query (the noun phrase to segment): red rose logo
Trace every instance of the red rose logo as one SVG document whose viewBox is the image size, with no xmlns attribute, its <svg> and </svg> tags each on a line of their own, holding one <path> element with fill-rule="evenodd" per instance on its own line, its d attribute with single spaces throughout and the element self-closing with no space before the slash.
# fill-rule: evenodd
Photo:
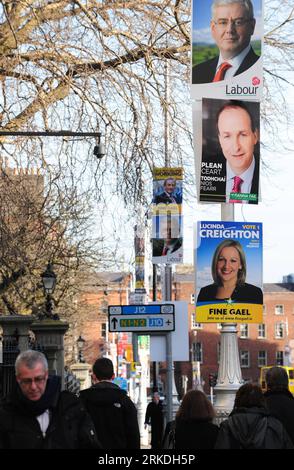
<svg viewBox="0 0 294 470">
<path fill-rule="evenodd" d="M 255 87 L 256 86 L 260 84 L 260 79 L 257 77 L 253 77 L 252 79 L 252 83 Z"/>
</svg>

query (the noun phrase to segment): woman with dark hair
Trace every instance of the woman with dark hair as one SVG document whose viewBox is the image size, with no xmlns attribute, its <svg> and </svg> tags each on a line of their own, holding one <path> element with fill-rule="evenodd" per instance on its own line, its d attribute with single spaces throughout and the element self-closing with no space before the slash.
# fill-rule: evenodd
<svg viewBox="0 0 294 470">
<path fill-rule="evenodd" d="M 292 449 L 294 448 L 290 438 L 281 422 L 269 414 L 265 407 L 264 397 L 260 386 L 249 383 L 246 383 L 238 389 L 235 399 L 234 408 L 229 418 L 221 423 L 219 434 L 215 447 L 217 449 Z"/>
<path fill-rule="evenodd" d="M 226 239 L 219 244 L 216 249 L 212 261 L 211 270 L 214 283 L 204 287 L 200 291 L 196 302 L 224 300 L 228 300 L 238 302 L 262 304 L 263 300 L 262 290 L 254 285 L 246 283 L 246 258 L 241 244 L 237 240 Z"/>
<path fill-rule="evenodd" d="M 175 449 L 192 449 L 196 450 L 201 449 L 213 449 L 215 444 L 218 432 L 218 427 L 212 423 L 215 413 L 214 409 L 211 403 L 203 392 L 198 390 L 190 390 L 184 396 L 176 416 L 175 435 Z"/>
</svg>

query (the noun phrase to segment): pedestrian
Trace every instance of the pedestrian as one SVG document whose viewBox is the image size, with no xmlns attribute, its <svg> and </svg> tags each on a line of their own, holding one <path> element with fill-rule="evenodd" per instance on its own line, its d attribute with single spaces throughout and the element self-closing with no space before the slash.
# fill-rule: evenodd
<svg viewBox="0 0 294 470">
<path fill-rule="evenodd" d="M 94 426 L 81 401 L 73 394 L 67 391 L 61 391 L 61 379 L 57 376 L 49 376 L 47 359 L 41 352 L 28 350 L 19 354 L 15 362 L 16 386 L 12 393 L 5 397 L 0 406 L 0 449 L 76 449 L 87 448 L 102 449 L 97 437 Z"/>
<path fill-rule="evenodd" d="M 151 427 L 151 449 L 161 449 L 162 447 L 163 425 L 164 421 L 163 412 L 163 407 L 160 399 L 160 395 L 157 391 L 153 393 L 152 401 L 148 405 L 146 410 L 145 419 L 145 430 L 149 424 Z"/>
<path fill-rule="evenodd" d="M 288 373 L 281 367 L 273 367 L 267 370 L 265 378 L 267 390 L 264 395 L 266 406 L 270 413 L 281 421 L 286 429 L 294 445 L 294 399 L 288 388 L 289 384 Z"/>
<path fill-rule="evenodd" d="M 228 419 L 222 422 L 215 448 L 218 449 L 294 449 L 294 447 L 288 434 L 282 423 L 277 419 L 271 415 L 265 407 L 265 401 L 260 386 L 249 383 L 246 383 L 240 387 L 236 394 L 233 410 Z"/>
<path fill-rule="evenodd" d="M 94 423 L 97 435 L 104 449 L 140 449 L 140 435 L 137 418 L 137 411 L 135 406 L 124 390 L 112 382 L 114 375 L 113 362 L 108 358 L 100 358 L 94 363 L 92 377 L 93 385 L 88 389 L 81 391 L 80 396 L 84 404 Z"/>
<path fill-rule="evenodd" d="M 215 444 L 218 433 L 218 426 L 212 423 L 215 416 L 215 412 L 212 404 L 203 392 L 199 390 L 189 390 L 184 396 L 180 406 L 176 415 L 175 426 L 175 449 L 188 449 L 192 450 L 207 449 L 213 449 Z"/>
</svg>

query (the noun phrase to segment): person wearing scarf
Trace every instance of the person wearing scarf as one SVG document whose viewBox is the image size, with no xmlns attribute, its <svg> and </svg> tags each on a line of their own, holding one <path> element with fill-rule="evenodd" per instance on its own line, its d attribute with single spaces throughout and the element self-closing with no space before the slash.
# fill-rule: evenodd
<svg viewBox="0 0 294 470">
<path fill-rule="evenodd" d="M 73 394 L 67 391 L 61 391 L 61 377 L 48 375 L 48 364 L 45 356 L 41 352 L 29 350 L 19 354 L 15 362 L 16 384 L 14 389 L 2 402 L 0 406 L 0 449 L 69 449 L 92 448 L 97 449 L 102 448 L 97 438 L 94 426 L 81 401 Z"/>
</svg>

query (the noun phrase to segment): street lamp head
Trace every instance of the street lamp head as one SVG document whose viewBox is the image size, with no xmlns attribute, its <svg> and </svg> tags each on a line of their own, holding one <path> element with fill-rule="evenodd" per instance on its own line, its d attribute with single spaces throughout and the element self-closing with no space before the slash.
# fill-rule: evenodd
<svg viewBox="0 0 294 470">
<path fill-rule="evenodd" d="M 56 320 L 60 320 L 58 314 L 53 314 L 53 300 L 51 295 L 54 291 L 56 285 L 56 281 L 57 277 L 52 268 L 51 263 L 48 263 L 46 270 L 41 274 L 42 283 L 43 283 L 44 292 L 46 296 L 45 311 L 39 315 L 40 319 L 47 318 Z"/>
<path fill-rule="evenodd" d="M 79 337 L 77 340 L 78 349 L 81 350 L 84 346 L 85 340 L 80 334 Z"/>
<path fill-rule="evenodd" d="M 48 294 L 52 294 L 54 291 L 56 284 L 56 275 L 53 270 L 52 267 L 51 263 L 48 263 L 46 270 L 41 274 L 41 277 L 45 293 Z"/>
<path fill-rule="evenodd" d="M 85 341 L 85 340 L 80 334 L 78 340 L 77 338 L 78 354 L 78 361 L 79 363 L 83 363 L 85 362 L 83 356 L 83 349 Z"/>
</svg>

